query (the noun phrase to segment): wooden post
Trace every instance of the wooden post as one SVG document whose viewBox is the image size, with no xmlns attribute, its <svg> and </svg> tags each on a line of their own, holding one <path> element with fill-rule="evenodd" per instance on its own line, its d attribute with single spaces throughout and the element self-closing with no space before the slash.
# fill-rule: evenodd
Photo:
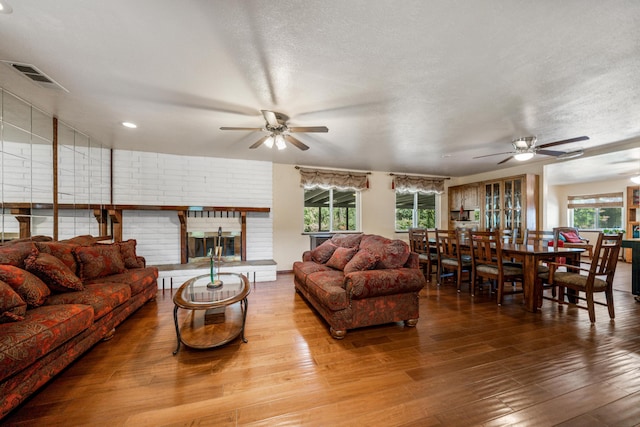
<svg viewBox="0 0 640 427">
<path fill-rule="evenodd" d="M 59 220 L 58 201 L 58 119 L 53 116 L 53 135 L 52 148 L 53 178 L 52 176 L 53 184 L 53 240 L 58 241 L 58 224 Z"/>
<path fill-rule="evenodd" d="M 31 210 L 28 208 L 20 208 L 18 209 L 11 209 L 11 214 L 16 216 L 15 217 L 19 224 L 19 238 L 22 239 L 31 237 Z"/>
<path fill-rule="evenodd" d="M 108 234 L 108 218 L 104 209 L 96 209 L 98 208 L 94 209 L 94 215 L 99 225 L 99 230 L 100 236 L 107 236 Z"/>
<path fill-rule="evenodd" d="M 246 261 L 246 238 L 247 232 L 246 227 L 246 223 L 247 217 L 246 219 L 247 212 L 242 210 L 241 215 L 241 259 L 242 261 Z"/>
<path fill-rule="evenodd" d="M 108 214 L 111 220 L 112 226 L 112 233 L 114 242 L 122 242 L 122 209 L 109 209 Z"/>
<path fill-rule="evenodd" d="M 188 249 L 187 234 L 187 211 L 177 211 L 178 217 L 180 224 L 180 242 L 181 264 L 186 264 L 188 260 L 187 253 Z"/>
</svg>

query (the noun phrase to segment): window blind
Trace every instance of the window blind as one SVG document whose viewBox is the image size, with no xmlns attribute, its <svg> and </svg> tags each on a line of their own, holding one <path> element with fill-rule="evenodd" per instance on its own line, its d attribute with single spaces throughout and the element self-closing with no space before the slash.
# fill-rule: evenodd
<svg viewBox="0 0 640 427">
<path fill-rule="evenodd" d="M 609 193 L 590 195 L 568 196 L 568 208 L 593 208 L 616 207 L 623 207 L 623 192 L 617 193 Z"/>
</svg>

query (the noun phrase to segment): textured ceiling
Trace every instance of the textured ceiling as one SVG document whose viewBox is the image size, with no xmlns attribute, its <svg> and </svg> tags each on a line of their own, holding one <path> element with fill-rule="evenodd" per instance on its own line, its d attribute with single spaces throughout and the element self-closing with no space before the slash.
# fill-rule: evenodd
<svg viewBox="0 0 640 427">
<path fill-rule="evenodd" d="M 302 1 L 179 1 L 154 0 L 74 1 L 10 0 L 14 14 L 0 16 L 0 59 L 33 64 L 69 91 L 43 89 L 0 63 L 0 85 L 109 146 L 124 149 L 259 160 L 324 167 L 462 176 L 516 165 L 514 160 L 499 166 L 495 165 L 507 155 L 476 159 L 472 157 L 511 150 L 511 139 L 536 134 L 539 144 L 584 135 L 591 140 L 556 148 L 602 151 L 603 146 L 633 145 L 640 135 L 640 1 L 447 1 L 312 0 Z M 263 134 L 219 130 L 220 126 L 263 127 L 262 109 L 274 110 L 290 116 L 290 126 L 324 125 L 330 129 L 326 134 L 296 134 L 310 149 L 304 152 L 290 146 L 284 151 L 247 148 Z M 128 130 L 119 125 L 124 119 L 138 123 L 138 130 Z M 550 158 L 539 155 L 533 161 Z"/>
</svg>

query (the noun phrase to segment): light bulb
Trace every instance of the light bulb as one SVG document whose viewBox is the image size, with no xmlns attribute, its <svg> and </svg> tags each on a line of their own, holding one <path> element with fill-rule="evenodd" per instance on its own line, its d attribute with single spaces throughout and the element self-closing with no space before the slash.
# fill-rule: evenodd
<svg viewBox="0 0 640 427">
<path fill-rule="evenodd" d="M 265 142 L 264 144 L 269 148 L 272 148 L 274 143 L 274 137 L 272 136 L 270 136 Z"/>
<path fill-rule="evenodd" d="M 530 159 L 534 157 L 534 153 L 532 152 L 521 152 L 523 153 L 518 153 L 514 155 L 514 158 L 519 161 L 525 161 Z"/>
<path fill-rule="evenodd" d="M 637 184 L 640 184 L 640 175 L 636 175 L 638 176 L 631 177 L 631 181 Z"/>
<path fill-rule="evenodd" d="M 282 135 L 277 135 L 275 138 L 275 143 L 278 149 L 281 150 L 285 148 L 286 148 L 286 146 L 284 138 Z"/>
</svg>

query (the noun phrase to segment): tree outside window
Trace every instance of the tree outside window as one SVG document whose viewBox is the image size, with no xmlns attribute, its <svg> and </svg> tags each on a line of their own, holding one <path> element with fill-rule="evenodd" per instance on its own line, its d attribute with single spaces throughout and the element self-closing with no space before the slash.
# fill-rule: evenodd
<svg viewBox="0 0 640 427">
<path fill-rule="evenodd" d="M 396 214 L 395 227 L 396 231 L 406 231 L 410 228 L 414 227 L 427 228 L 434 228 L 436 223 L 435 193 L 426 194 L 418 192 L 414 193 L 404 193 L 396 192 Z"/>
<path fill-rule="evenodd" d="M 609 194 L 604 194 L 580 196 L 569 196 L 569 221 L 572 226 L 582 229 L 611 229 L 622 228 L 623 193 L 611 193 Z"/>
<path fill-rule="evenodd" d="M 358 226 L 357 219 L 359 192 L 352 190 L 346 190 L 314 188 L 305 190 L 304 217 L 304 232 L 324 232 L 347 231 L 358 231 Z"/>
</svg>

